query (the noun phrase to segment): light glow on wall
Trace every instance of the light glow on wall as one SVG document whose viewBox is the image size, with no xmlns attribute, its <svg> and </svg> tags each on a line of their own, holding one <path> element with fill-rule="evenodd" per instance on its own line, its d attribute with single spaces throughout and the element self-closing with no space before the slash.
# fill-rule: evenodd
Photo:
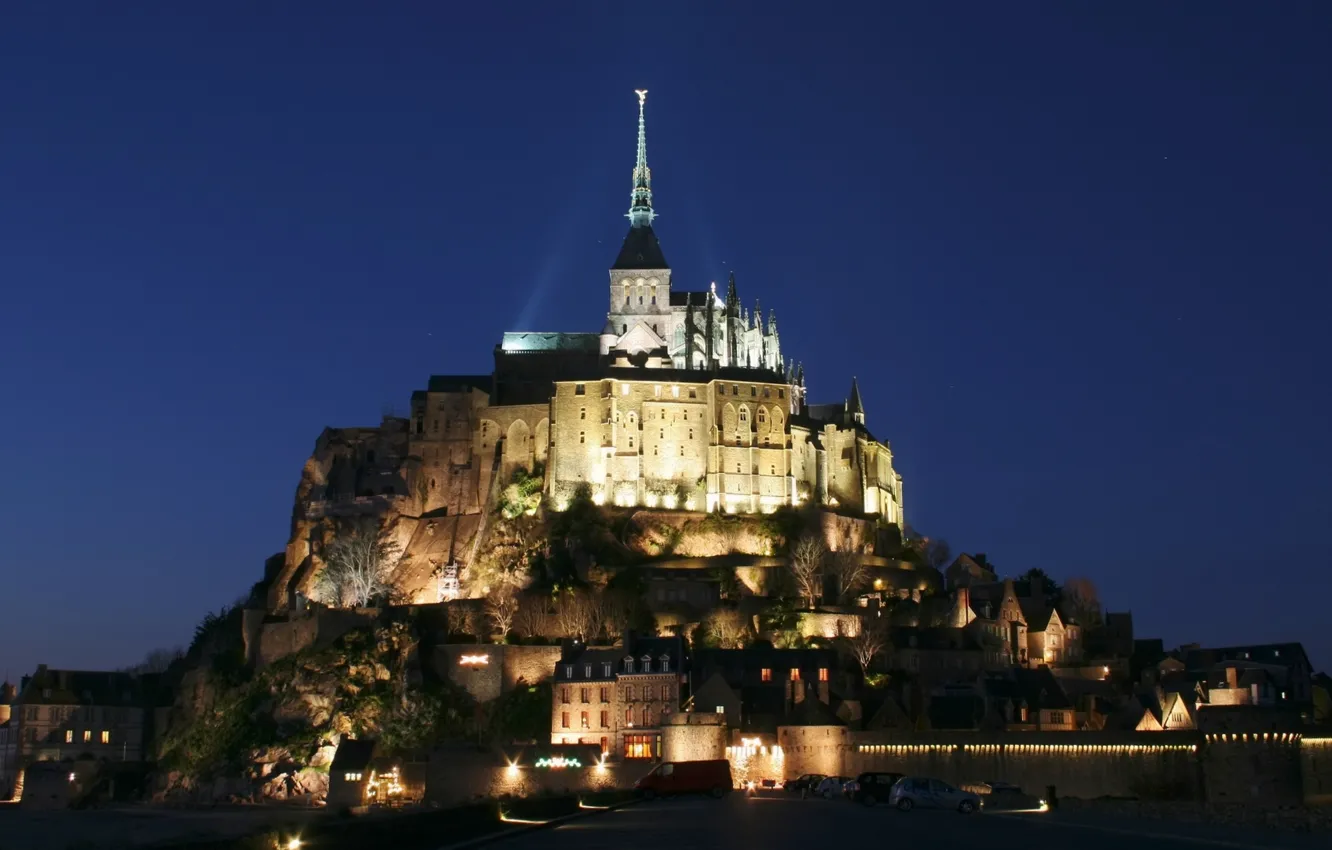
<svg viewBox="0 0 1332 850">
<path fill-rule="evenodd" d="M 471 655 L 460 655 L 458 664 L 466 666 L 488 666 L 488 655 L 484 654 L 473 654 Z"/>
</svg>

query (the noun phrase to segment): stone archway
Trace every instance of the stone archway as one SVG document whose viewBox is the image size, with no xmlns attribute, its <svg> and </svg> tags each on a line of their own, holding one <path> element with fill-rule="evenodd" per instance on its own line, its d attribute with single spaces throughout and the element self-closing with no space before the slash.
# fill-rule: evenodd
<svg viewBox="0 0 1332 850">
<path fill-rule="evenodd" d="M 504 445 L 503 462 L 506 470 L 511 470 L 521 466 L 530 471 L 533 454 L 533 441 L 529 426 L 523 419 L 517 419 L 509 427 L 506 433 Z"/>
</svg>

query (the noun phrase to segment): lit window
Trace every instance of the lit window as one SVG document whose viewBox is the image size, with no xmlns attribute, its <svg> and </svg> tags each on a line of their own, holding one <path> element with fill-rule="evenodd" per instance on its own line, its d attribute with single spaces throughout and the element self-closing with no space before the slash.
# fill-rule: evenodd
<svg viewBox="0 0 1332 850">
<path fill-rule="evenodd" d="M 680 393 L 680 389 L 678 385 L 674 385 L 671 389 L 673 398 L 679 398 Z"/>
<path fill-rule="evenodd" d="M 793 682 L 801 680 L 799 668 L 792 667 L 789 671 L 789 680 Z"/>
<path fill-rule="evenodd" d="M 83 730 L 83 742 L 87 743 L 91 741 L 91 730 Z"/>
<path fill-rule="evenodd" d="M 627 726 L 633 726 L 632 709 L 633 708 L 629 707 L 625 709 L 625 722 Z"/>
<path fill-rule="evenodd" d="M 821 682 L 825 682 L 829 681 L 829 672 L 828 668 L 818 668 L 818 680 Z"/>
<path fill-rule="evenodd" d="M 624 759 L 652 759 L 658 754 L 654 745 L 657 739 L 651 735 L 625 735 Z"/>
<path fill-rule="evenodd" d="M 65 743 L 73 743 L 73 730 L 66 730 L 65 735 Z"/>
<path fill-rule="evenodd" d="M 100 738 L 100 742 L 103 744 L 110 744 L 110 732 L 107 730 L 102 730 Z"/>
<path fill-rule="evenodd" d="M 725 709 L 724 705 L 717 705 L 715 708 L 715 714 L 725 714 Z"/>
<path fill-rule="evenodd" d="M 621 390 L 622 396 L 627 396 L 630 390 L 630 386 L 627 384 L 621 384 Z"/>
<path fill-rule="evenodd" d="M 589 714 L 586 710 L 580 713 L 580 729 L 586 730 L 590 728 Z"/>
<path fill-rule="evenodd" d="M 609 723 L 608 717 L 609 712 L 604 710 L 600 712 L 599 721 L 600 719 L 600 727 L 603 728 L 608 727 Z M 603 744 L 603 750 L 604 748 L 604 742 Z"/>
<path fill-rule="evenodd" d="M 762 668 L 761 673 L 761 681 L 766 682 L 770 682 L 772 679 L 772 672 L 771 668 Z"/>
</svg>

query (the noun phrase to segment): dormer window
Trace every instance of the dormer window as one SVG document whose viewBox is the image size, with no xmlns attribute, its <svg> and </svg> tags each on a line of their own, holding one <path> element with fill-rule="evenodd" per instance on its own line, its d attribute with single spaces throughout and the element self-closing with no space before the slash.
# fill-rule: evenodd
<svg viewBox="0 0 1332 850">
<path fill-rule="evenodd" d="M 592 675 L 592 664 L 585 664 L 585 671 L 584 676 L 590 678 Z"/>
<path fill-rule="evenodd" d="M 603 662 L 603 675 L 607 677 L 612 676 L 612 664 L 609 662 Z"/>
<path fill-rule="evenodd" d="M 564 667 L 564 678 L 569 679 L 573 678 L 573 664 L 565 664 Z"/>
<path fill-rule="evenodd" d="M 624 660 L 624 672 L 631 675 L 634 671 L 634 662 L 631 656 L 627 656 Z"/>
<path fill-rule="evenodd" d="M 643 669 L 642 672 L 646 673 L 650 672 L 651 666 L 651 661 L 650 656 L 644 655 L 641 660 L 642 660 Z"/>
<path fill-rule="evenodd" d="M 670 660 L 669 655 L 662 655 L 660 659 L 662 672 L 669 672 Z"/>
</svg>

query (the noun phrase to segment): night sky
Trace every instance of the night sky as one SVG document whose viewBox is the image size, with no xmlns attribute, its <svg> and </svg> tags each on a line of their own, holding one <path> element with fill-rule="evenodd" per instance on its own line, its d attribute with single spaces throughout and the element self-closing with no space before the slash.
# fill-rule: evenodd
<svg viewBox="0 0 1332 850">
<path fill-rule="evenodd" d="M 743 302 L 777 310 L 784 354 L 805 362 L 811 401 L 840 401 L 858 375 L 872 431 L 893 446 L 911 525 L 964 551 L 985 551 L 1004 571 L 1092 577 L 1111 610 L 1132 609 L 1138 636 L 1212 644 L 1304 640 L 1317 668 L 1332 662 L 1326 617 L 1332 571 L 1327 327 L 1332 279 L 1332 2 L 1157 3 L 1131 3 L 551 3 L 140 3 L 9 3 L 0 26 L 0 428 L 6 496 L 0 515 L 0 673 L 15 678 L 39 663 L 92 669 L 133 664 L 151 648 L 188 643 L 195 622 L 244 593 L 286 541 L 299 471 L 323 426 L 374 425 L 435 373 L 488 371 L 503 330 L 598 331 L 604 322 L 608 270 L 626 230 L 636 127 L 635 88 L 644 88 L 658 232 L 679 288 L 698 289 L 734 270 Z"/>
</svg>

